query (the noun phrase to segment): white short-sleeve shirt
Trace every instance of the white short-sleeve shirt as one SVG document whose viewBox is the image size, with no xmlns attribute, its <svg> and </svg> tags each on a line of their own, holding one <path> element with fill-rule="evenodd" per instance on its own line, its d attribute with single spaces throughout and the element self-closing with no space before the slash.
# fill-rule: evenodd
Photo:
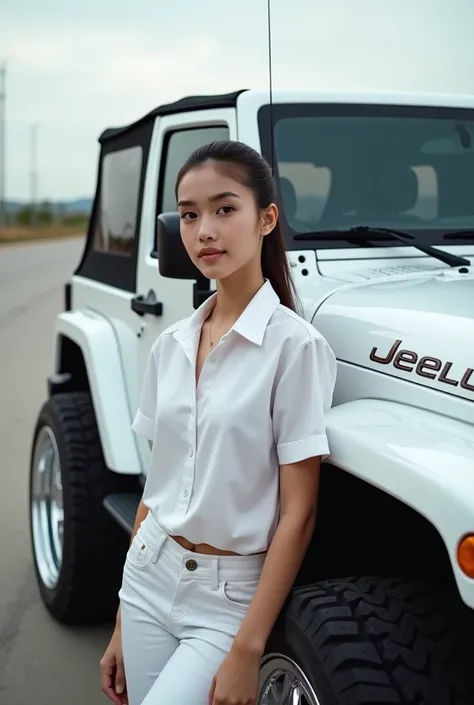
<svg viewBox="0 0 474 705">
<path fill-rule="evenodd" d="M 336 376 L 336 358 L 326 340 L 312 325 L 283 305 L 267 279 L 233 326 L 206 357 L 196 389 L 196 359 L 202 325 L 214 303 L 215 293 L 189 317 L 176 323 L 163 332 L 152 346 L 146 368 L 139 406 L 132 428 L 153 442 L 151 461 L 142 499 L 166 534 L 185 536 L 193 544 L 202 543 L 243 554 L 267 551 L 279 518 L 279 466 L 298 462 L 312 456 L 328 457 L 329 451 L 324 418 L 331 405 Z"/>
</svg>

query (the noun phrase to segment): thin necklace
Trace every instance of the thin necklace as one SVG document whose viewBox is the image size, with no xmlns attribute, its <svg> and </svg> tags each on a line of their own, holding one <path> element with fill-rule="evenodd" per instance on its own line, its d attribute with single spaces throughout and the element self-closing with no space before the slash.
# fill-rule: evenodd
<svg viewBox="0 0 474 705">
<path fill-rule="evenodd" d="M 212 327 L 214 320 L 212 314 L 211 315 L 212 317 L 210 318 L 209 325 L 208 333 L 210 346 L 212 348 L 214 345 L 211 334 L 212 328 Z"/>
</svg>

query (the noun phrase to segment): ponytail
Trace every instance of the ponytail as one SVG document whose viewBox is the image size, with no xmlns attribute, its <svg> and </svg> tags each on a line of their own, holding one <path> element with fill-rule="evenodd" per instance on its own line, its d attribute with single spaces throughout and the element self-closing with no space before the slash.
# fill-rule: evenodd
<svg viewBox="0 0 474 705">
<path fill-rule="evenodd" d="M 200 147 L 193 152 L 183 166 L 178 174 L 175 188 L 177 193 L 178 187 L 185 174 L 193 168 L 200 166 L 208 161 L 215 161 L 230 167 L 235 178 L 253 191 L 259 209 L 265 209 L 272 203 L 276 202 L 276 188 L 270 167 L 260 154 L 245 143 L 234 141 L 216 141 Z M 263 276 L 268 279 L 283 305 L 297 312 L 297 296 L 289 265 L 284 239 L 279 221 L 272 232 L 264 237 L 262 249 L 261 262 Z"/>
</svg>

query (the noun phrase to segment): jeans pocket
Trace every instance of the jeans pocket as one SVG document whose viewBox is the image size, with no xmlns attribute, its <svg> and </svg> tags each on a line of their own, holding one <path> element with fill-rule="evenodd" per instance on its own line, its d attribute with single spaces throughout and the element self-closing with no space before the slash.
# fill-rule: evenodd
<svg viewBox="0 0 474 705">
<path fill-rule="evenodd" d="M 141 568 L 145 567 L 150 557 L 151 547 L 143 538 L 139 530 L 135 535 L 129 548 L 126 557 L 128 562 L 137 568 Z"/>
<path fill-rule="evenodd" d="M 220 593 L 225 603 L 226 604 L 239 610 L 242 612 L 246 613 L 251 603 L 259 583 L 259 579 L 254 579 L 249 581 L 241 580 L 229 581 L 229 580 L 222 582 L 220 586 Z"/>
</svg>

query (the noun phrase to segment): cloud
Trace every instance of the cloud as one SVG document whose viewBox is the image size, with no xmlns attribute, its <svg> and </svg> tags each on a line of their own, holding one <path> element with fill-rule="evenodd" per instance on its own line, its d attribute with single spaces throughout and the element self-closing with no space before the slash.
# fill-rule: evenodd
<svg viewBox="0 0 474 705">
<path fill-rule="evenodd" d="M 138 6 L 125 0 L 60 4 L 53 0 L 18 0 L 3 7 L 0 31 L 1 54 L 10 60 L 8 74 L 8 196 L 28 195 L 29 145 L 31 123 L 40 122 L 39 151 L 42 196 L 59 197 L 90 193 L 94 187 L 97 156 L 97 137 L 105 127 L 130 122 L 159 104 L 190 94 L 225 92 L 244 87 L 268 87 L 267 1 L 182 0 L 174 5 L 145 0 Z M 366 0 L 350 3 L 345 0 L 272 0 L 272 47 L 274 88 L 355 89 L 471 92 L 474 58 L 470 27 L 474 26 L 474 3 L 470 0 L 451 0 L 450 6 L 441 0 L 400 0 L 396 3 Z"/>
</svg>

